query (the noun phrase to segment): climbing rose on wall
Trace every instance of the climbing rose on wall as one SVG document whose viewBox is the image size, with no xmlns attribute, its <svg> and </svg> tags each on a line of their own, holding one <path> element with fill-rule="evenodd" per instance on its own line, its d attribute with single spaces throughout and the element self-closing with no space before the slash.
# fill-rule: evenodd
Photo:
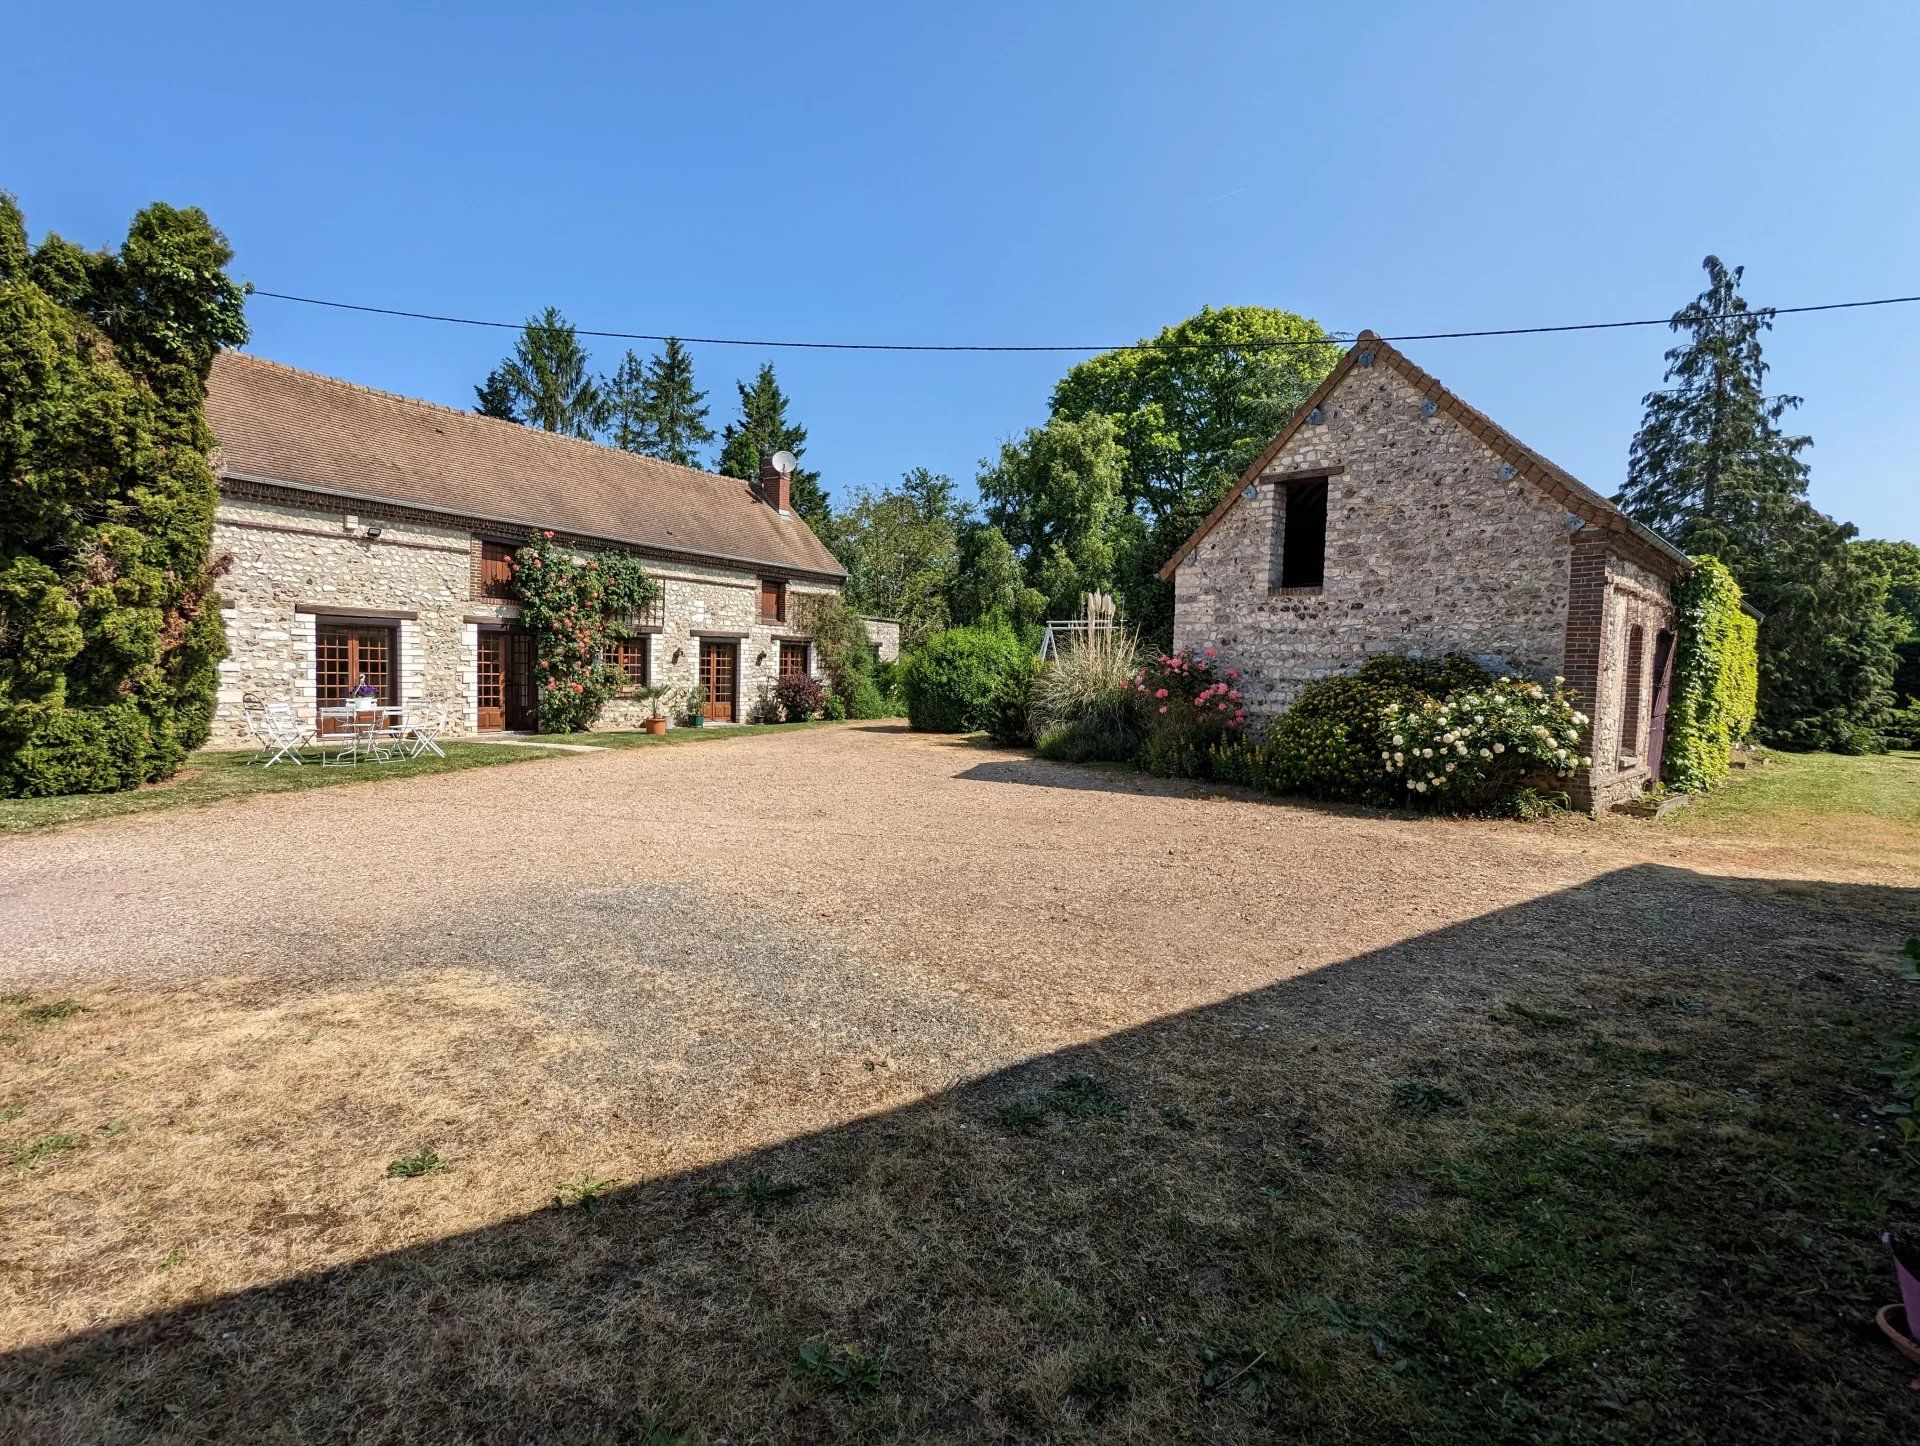
<svg viewBox="0 0 1920 1446">
<path fill-rule="evenodd" d="M 661 596 L 660 585 L 632 558 L 622 554 L 583 556 L 555 543 L 555 533 L 546 530 L 535 542 L 515 552 L 511 574 L 514 591 L 522 603 L 524 621 L 534 633 L 538 682 L 537 715 L 541 732 L 576 732 L 588 728 L 625 681 L 608 657 L 619 619 L 644 609 Z"/>
</svg>

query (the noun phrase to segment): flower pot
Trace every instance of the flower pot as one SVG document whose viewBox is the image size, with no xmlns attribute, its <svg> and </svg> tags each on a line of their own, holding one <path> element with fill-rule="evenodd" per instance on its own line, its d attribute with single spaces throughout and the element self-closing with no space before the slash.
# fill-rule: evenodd
<svg viewBox="0 0 1920 1446">
<path fill-rule="evenodd" d="M 1903 1303 L 1905 1322 L 1920 1321 L 1920 1280 L 1909 1267 L 1908 1261 L 1902 1259 L 1903 1247 L 1894 1247 L 1894 1265 Z M 1882 1235 L 1883 1242 L 1892 1247 L 1896 1246 L 1891 1232 Z"/>
<path fill-rule="evenodd" d="M 663 717 L 651 717 L 643 720 L 643 729 L 646 734 L 657 736 L 663 735 L 667 730 L 667 720 Z"/>
<path fill-rule="evenodd" d="M 1908 1334 L 1908 1316 L 1904 1307 L 1900 1305 L 1890 1304 L 1881 1308 L 1877 1314 L 1876 1321 L 1882 1331 L 1909 1360 L 1920 1365 L 1920 1343 Z"/>
</svg>

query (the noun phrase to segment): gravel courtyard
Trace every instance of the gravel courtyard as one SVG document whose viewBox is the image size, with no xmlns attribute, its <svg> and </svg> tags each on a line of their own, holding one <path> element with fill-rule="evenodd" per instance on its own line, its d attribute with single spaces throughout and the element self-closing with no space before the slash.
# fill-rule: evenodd
<svg viewBox="0 0 1920 1446">
<path fill-rule="evenodd" d="M 676 748 L 581 754 L 433 778 L 361 784 L 115 820 L 0 842 L 0 991 L 85 1006 L 0 1059 L 0 1105 L 61 1086 L 102 1121 L 103 1136 L 62 1166 L 70 1186 L 18 1200 L 0 1260 L 0 1351 L 47 1347 L 64 1337 L 528 1217 L 563 1178 L 604 1176 L 626 1188 L 686 1176 L 873 1120 L 958 1087 L 1005 1099 L 1065 1058 L 1139 1057 L 1175 1093 L 1203 1074 L 1192 1030 L 1213 1031 L 1335 1110 L 1350 1083 L 1440 1067 L 1487 1051 L 1487 1020 L 1504 998 L 1574 999 L 1603 975 L 1623 982 L 1761 975 L 1766 988 L 1859 990 L 1854 972 L 1913 902 L 1912 875 L 1832 848 L 1696 838 L 1618 821 L 1522 827 L 1279 805 L 1126 774 L 1077 769 L 889 724 L 849 725 Z M 462 1169 L 416 1181 L 382 1179 L 386 1160 L 428 1142 Z M 984 1404 L 931 1434 L 994 1435 L 1006 1420 Z M 73 1440 L 103 1428 L 97 1402 L 60 1418 Z M 370 1439 L 395 1426 L 378 1414 L 353 1417 Z"/>
</svg>

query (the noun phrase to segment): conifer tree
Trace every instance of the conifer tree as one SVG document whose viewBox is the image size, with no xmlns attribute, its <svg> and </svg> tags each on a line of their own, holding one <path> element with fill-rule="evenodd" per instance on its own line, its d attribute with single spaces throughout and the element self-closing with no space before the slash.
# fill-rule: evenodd
<svg viewBox="0 0 1920 1446">
<path fill-rule="evenodd" d="M 605 422 L 607 409 L 599 381 L 589 370 L 587 357 L 572 326 L 556 308 L 550 307 L 526 322 L 513 352 L 489 378 L 489 387 L 497 376 L 514 419 L 546 430 L 583 438 L 593 438 Z"/>
<path fill-rule="evenodd" d="M 474 411 L 480 415 L 517 422 L 520 418 L 515 414 L 512 395 L 500 368 L 495 368 L 488 375 L 484 383 L 474 388 L 477 400 Z"/>
<path fill-rule="evenodd" d="M 1667 352 L 1666 388 L 1646 395 L 1644 421 L 1631 447 L 1628 481 L 1615 501 L 1691 553 L 1712 553 L 1728 565 L 1748 602 L 1765 616 L 1759 632 L 1760 732 L 1778 745 L 1857 752 L 1877 748 L 1892 699 L 1893 629 L 1885 607 L 1886 578 L 1851 544 L 1856 529 L 1822 514 L 1807 499 L 1806 436 L 1788 434 L 1780 423 L 1800 398 L 1766 395 L 1761 335 L 1772 326 L 1771 312 L 1752 310 L 1739 291 L 1744 270 L 1708 256 L 1706 289 L 1672 318 L 1672 329 L 1686 338 Z"/>
<path fill-rule="evenodd" d="M 715 439 L 707 421 L 706 393 L 695 388 L 691 355 L 677 338 L 668 338 L 662 353 L 645 363 L 630 349 L 608 385 L 611 439 L 616 446 L 687 467 L 699 467 L 701 449 Z"/>
<path fill-rule="evenodd" d="M 225 634 L 213 589 L 227 561 L 212 555 L 215 485 L 207 454 L 214 442 L 204 417 L 205 386 L 216 351 L 245 341 L 244 291 L 225 274 L 232 250 L 202 211 L 155 204 L 138 213 L 118 253 L 91 253 L 52 235 L 30 251 L 18 205 L 0 192 L 0 479 L 0 714 L 0 796 L 114 791 L 167 777 L 209 734 Z"/>
<path fill-rule="evenodd" d="M 779 386 L 772 364 L 763 364 L 751 385 L 737 382 L 741 415 L 725 427 L 718 471 L 726 475 L 748 480 L 758 479 L 761 459 L 784 449 L 798 458 L 804 455 L 807 428 L 787 420 L 788 400 Z M 823 531 L 830 524 L 830 508 L 817 471 L 796 467 L 791 478 L 791 506 L 815 531 Z"/>
</svg>

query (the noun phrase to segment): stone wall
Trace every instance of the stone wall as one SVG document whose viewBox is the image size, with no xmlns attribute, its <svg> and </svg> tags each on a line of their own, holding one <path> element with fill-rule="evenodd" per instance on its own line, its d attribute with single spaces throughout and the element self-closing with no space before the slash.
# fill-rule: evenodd
<svg viewBox="0 0 1920 1446">
<path fill-rule="evenodd" d="M 453 735 L 476 731 L 478 633 L 483 626 L 510 625 L 520 614 L 517 605 L 480 598 L 476 540 L 469 530 L 395 518 L 365 518 L 340 508 L 308 507 L 228 493 L 221 497 L 215 521 L 214 550 L 231 554 L 234 564 L 219 586 L 230 654 L 222 664 L 212 746 L 241 746 L 248 741 L 240 714 L 243 694 L 292 705 L 297 715 L 309 720 L 323 701 L 315 697 L 315 622 L 392 622 L 396 627 L 401 700 L 442 707 Z M 674 692 L 662 705 L 677 718 L 698 684 L 698 641 L 703 635 L 737 643 L 739 650 L 739 717 L 748 718 L 778 675 L 780 640 L 804 640 L 794 622 L 807 595 L 832 592 L 831 587 L 795 581 L 789 585 L 788 624 L 761 621 L 757 574 L 690 564 L 648 565 L 665 592 L 660 624 L 648 634 L 650 677 Z M 615 698 L 595 725 L 601 729 L 637 728 L 652 706 L 637 698 Z M 818 657 L 809 645 L 809 671 L 819 673 Z M 368 536 L 369 524 L 377 521 L 379 537 Z"/>
<path fill-rule="evenodd" d="M 241 697 L 250 692 L 269 702 L 290 702 L 300 718 L 313 718 L 315 707 L 315 623 L 339 608 L 344 621 L 372 621 L 354 614 L 379 613 L 398 624 L 399 671 L 404 701 L 442 705 L 455 725 L 471 721 L 473 651 L 465 616 L 469 609 L 469 536 L 461 530 L 382 518 L 378 539 L 367 536 L 367 522 L 344 510 L 325 511 L 222 495 L 216 512 L 213 551 L 232 555 L 234 565 L 218 586 L 230 653 L 221 665 L 212 747 L 247 743 L 241 715 Z"/>
<path fill-rule="evenodd" d="M 875 646 L 878 660 L 882 662 L 897 662 L 901 651 L 901 629 L 898 621 L 884 618 L 868 617 L 862 619 L 868 638 Z"/>
<path fill-rule="evenodd" d="M 1325 403 L 1322 422 L 1305 424 L 1263 471 L 1256 498 L 1236 503 L 1175 573 L 1175 646 L 1216 647 L 1224 660 L 1242 671 L 1249 712 L 1270 717 L 1283 711 L 1308 681 L 1352 669 L 1372 654 L 1464 652 L 1499 671 L 1548 677 L 1562 670 L 1571 553 L 1566 510 L 1506 467 L 1500 457 L 1441 413 L 1423 416 L 1421 393 L 1389 366 L 1354 367 Z M 1272 587 L 1284 541 L 1284 485 L 1274 477 L 1338 466 L 1328 483 L 1324 583 L 1316 589 Z"/>
</svg>

